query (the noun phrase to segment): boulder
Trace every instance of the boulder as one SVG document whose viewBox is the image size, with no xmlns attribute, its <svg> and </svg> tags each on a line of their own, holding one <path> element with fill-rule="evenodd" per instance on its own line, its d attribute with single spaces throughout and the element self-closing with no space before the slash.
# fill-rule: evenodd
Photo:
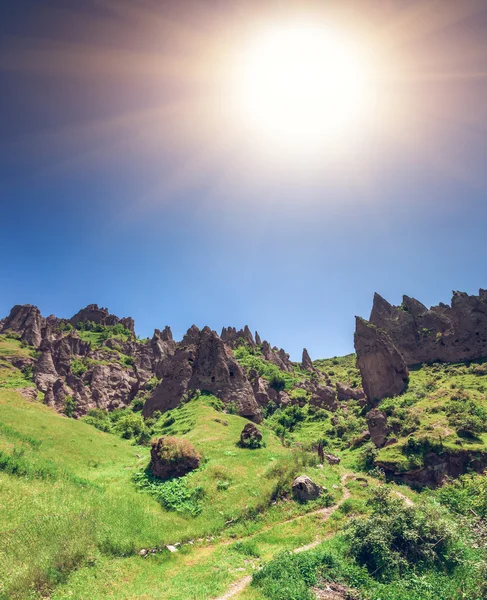
<svg viewBox="0 0 487 600">
<path fill-rule="evenodd" d="M 369 402 L 373 403 L 385 397 L 393 397 L 404 392 L 408 384 L 409 374 L 405 361 L 394 345 L 386 332 L 357 316 L 354 343 L 357 356 L 357 366 L 360 371 L 364 390 Z"/>
<path fill-rule="evenodd" d="M 339 457 L 330 453 L 326 453 L 328 454 L 325 454 L 325 458 L 330 465 L 336 465 L 340 464 L 341 460 Z"/>
<path fill-rule="evenodd" d="M 307 476 L 303 475 L 295 478 L 292 484 L 292 489 L 293 497 L 299 502 L 305 502 L 316 499 L 320 496 L 321 492 L 321 488 L 315 483 Z"/>
<path fill-rule="evenodd" d="M 249 422 L 244 427 L 241 433 L 240 437 L 240 441 L 239 445 L 243 448 L 258 448 L 262 446 L 262 435 L 258 428 L 253 423 Z"/>
<path fill-rule="evenodd" d="M 384 446 L 387 437 L 390 432 L 390 429 L 387 424 L 387 416 L 377 408 L 373 408 L 367 415 L 367 424 L 372 442 L 378 447 Z"/>
<path fill-rule="evenodd" d="M 164 480 L 176 477 L 181 477 L 198 468 L 202 457 L 188 440 L 171 437 L 162 437 L 152 441 L 150 469 L 154 476 Z"/>
</svg>

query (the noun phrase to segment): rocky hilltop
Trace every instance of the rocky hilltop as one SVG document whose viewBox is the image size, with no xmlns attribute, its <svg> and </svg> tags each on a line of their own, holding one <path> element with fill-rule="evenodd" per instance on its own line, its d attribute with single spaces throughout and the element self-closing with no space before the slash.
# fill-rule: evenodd
<svg viewBox="0 0 487 600">
<path fill-rule="evenodd" d="M 355 346 L 358 364 L 367 396 L 371 401 L 401 393 L 407 383 L 407 367 L 423 363 L 446 362 L 460 362 L 479 359 L 487 356 L 487 290 L 480 289 L 478 296 L 454 291 L 450 305 L 442 304 L 428 308 L 416 299 L 404 296 L 401 306 L 393 306 L 376 292 L 369 321 L 357 319 L 355 338 Z M 400 374 L 397 378 L 393 373 Z"/>
<path fill-rule="evenodd" d="M 286 352 L 261 339 L 258 333 L 253 336 L 248 326 L 238 330 L 233 327 L 222 328 L 221 336 L 207 327 L 200 330 L 193 324 L 180 342 L 175 342 L 168 326 L 162 331 L 156 329 L 151 339 L 137 340 L 133 319 L 129 317 L 120 318 L 92 303 L 69 319 L 60 319 L 54 316 L 43 317 L 37 307 L 30 305 L 14 306 L 7 317 L 0 322 L 0 333 L 16 337 L 33 349 L 32 358 L 16 359 L 20 368 L 27 366 L 33 370 L 34 382 L 45 403 L 60 411 L 64 411 L 67 402 L 71 403 L 73 417 L 84 416 L 90 409 L 97 408 L 109 411 L 130 405 L 137 397 L 144 403 L 143 413 L 145 417 L 174 408 L 197 391 L 211 393 L 242 416 L 257 422 L 262 421 L 262 412 L 271 402 L 273 406 L 310 403 L 317 407 L 335 410 L 340 402 L 363 397 L 363 391 L 340 382 L 333 384 L 324 372 L 316 370 L 307 351 L 303 350 L 302 364 L 293 363 Z M 235 355 L 243 348 L 255 361 L 251 364 L 241 364 Z M 279 373 L 288 376 L 286 386 Z"/>
</svg>

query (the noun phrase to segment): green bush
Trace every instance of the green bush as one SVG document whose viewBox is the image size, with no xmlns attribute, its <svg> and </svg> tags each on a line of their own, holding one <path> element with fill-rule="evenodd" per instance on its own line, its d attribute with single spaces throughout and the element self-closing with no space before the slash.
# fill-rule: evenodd
<svg viewBox="0 0 487 600">
<path fill-rule="evenodd" d="M 64 404 L 63 411 L 65 415 L 69 417 L 73 417 L 75 409 L 76 409 L 76 403 L 75 399 L 71 396 L 66 396 L 64 400 Z"/>
<path fill-rule="evenodd" d="M 137 489 L 150 493 L 166 510 L 170 510 L 185 514 L 194 517 L 201 513 L 202 509 L 202 500 L 204 497 L 204 489 L 200 486 L 191 488 L 189 484 L 191 479 L 191 474 L 178 478 L 162 481 L 152 476 L 148 470 L 143 472 L 139 472 L 134 475 L 134 482 Z"/>
<path fill-rule="evenodd" d="M 437 568 L 448 571 L 456 565 L 459 558 L 456 545 L 458 541 L 456 529 L 439 508 L 424 505 L 420 508 L 405 505 L 400 499 L 390 499 L 390 489 L 385 486 L 379 486 L 373 493 L 367 504 L 372 508 L 372 513 L 366 517 L 357 518 L 348 525 L 346 538 L 349 545 L 349 554 L 361 565 L 366 567 L 371 576 L 380 581 L 389 581 L 399 577 L 411 568 L 419 571 L 430 568 Z"/>
</svg>

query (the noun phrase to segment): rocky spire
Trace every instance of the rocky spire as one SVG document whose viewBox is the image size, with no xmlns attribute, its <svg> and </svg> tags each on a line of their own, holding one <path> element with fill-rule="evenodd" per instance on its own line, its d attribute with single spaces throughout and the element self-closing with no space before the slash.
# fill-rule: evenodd
<svg viewBox="0 0 487 600">
<path fill-rule="evenodd" d="M 262 343 L 259 333 L 256 330 L 255 333 L 255 341 L 256 345 L 261 345 Z"/>
<path fill-rule="evenodd" d="M 309 371 L 313 371 L 315 370 L 312 362 L 308 352 L 306 348 L 304 348 L 303 351 L 302 356 L 301 367 L 305 370 Z"/>
</svg>

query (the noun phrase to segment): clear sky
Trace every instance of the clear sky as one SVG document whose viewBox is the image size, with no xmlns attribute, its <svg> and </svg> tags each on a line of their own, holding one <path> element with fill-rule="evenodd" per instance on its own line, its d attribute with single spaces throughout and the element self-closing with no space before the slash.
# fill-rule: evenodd
<svg viewBox="0 0 487 600">
<path fill-rule="evenodd" d="M 487 2 L 454 0 L 322 2 L 170 2 L 115 0 L 13 0 L 0 2 L 0 317 L 16 303 L 35 303 L 45 315 L 71 316 L 87 303 L 98 303 L 120 316 L 132 316 L 142 337 L 169 323 L 177 340 L 191 326 L 248 326 L 298 359 L 304 345 L 314 359 L 353 352 L 354 315 L 369 316 L 374 290 L 396 304 L 405 292 L 429 305 L 450 300 L 452 288 L 474 293 L 487 285 Z M 262 122 L 250 124 L 235 108 L 229 81 L 242 81 L 238 58 L 254 28 L 296 18 L 323 22 L 372 52 L 377 64 L 375 113 L 366 128 L 359 123 L 340 133 L 340 145 L 320 129 L 319 144 L 277 143 L 262 134 Z"/>
</svg>

